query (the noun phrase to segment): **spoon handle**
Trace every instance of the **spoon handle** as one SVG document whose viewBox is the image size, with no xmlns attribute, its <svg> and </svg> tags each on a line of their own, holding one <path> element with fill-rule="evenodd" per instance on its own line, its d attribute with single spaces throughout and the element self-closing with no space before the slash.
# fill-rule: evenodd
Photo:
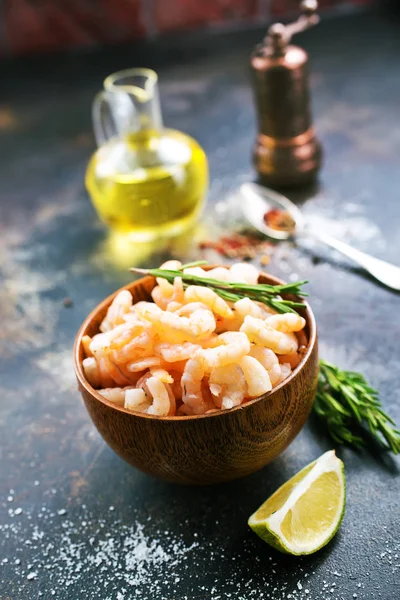
<svg viewBox="0 0 400 600">
<path fill-rule="evenodd" d="M 347 244 L 327 234 L 313 230 L 306 231 L 320 241 L 335 249 L 354 261 L 362 267 L 376 279 L 385 285 L 395 290 L 400 291 L 400 268 L 385 261 L 378 259 L 358 250 Z"/>
</svg>

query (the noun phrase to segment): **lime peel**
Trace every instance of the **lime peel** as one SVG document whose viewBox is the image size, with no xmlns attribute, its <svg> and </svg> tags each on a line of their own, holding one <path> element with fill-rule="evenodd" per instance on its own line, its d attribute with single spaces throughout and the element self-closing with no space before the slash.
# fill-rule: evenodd
<svg viewBox="0 0 400 600">
<path fill-rule="evenodd" d="M 254 532 L 269 544 L 282 552 L 298 555 L 316 552 L 330 541 L 338 529 L 344 514 L 345 502 L 345 483 L 344 466 L 341 460 L 337 458 L 334 451 L 329 451 L 322 455 L 319 459 L 308 465 L 282 486 L 250 517 L 248 523 Z"/>
</svg>

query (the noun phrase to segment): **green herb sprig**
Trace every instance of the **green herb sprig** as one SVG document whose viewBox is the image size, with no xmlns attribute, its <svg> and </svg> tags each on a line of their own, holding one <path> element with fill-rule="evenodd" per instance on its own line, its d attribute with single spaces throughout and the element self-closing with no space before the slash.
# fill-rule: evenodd
<svg viewBox="0 0 400 600">
<path fill-rule="evenodd" d="M 281 294 L 292 294 L 301 297 L 308 296 L 302 291 L 302 287 L 308 281 L 299 281 L 282 285 L 257 284 L 253 285 L 237 282 L 225 282 L 215 279 L 189 274 L 184 274 L 182 269 L 207 264 L 206 261 L 198 261 L 198 262 L 182 265 L 179 270 L 161 269 L 142 269 L 132 268 L 131 272 L 163 278 L 172 283 L 176 277 L 181 277 L 184 288 L 190 285 L 199 285 L 207 287 L 211 289 L 221 297 L 226 300 L 235 302 L 245 297 L 264 303 L 280 313 L 296 312 L 296 309 L 305 307 L 303 303 L 285 299 L 282 298 Z"/>
<path fill-rule="evenodd" d="M 321 359 L 317 392 L 314 404 L 314 410 L 325 422 L 332 439 L 341 444 L 346 443 L 360 449 L 366 443 L 362 436 L 362 427 L 366 428 L 375 440 L 395 454 L 400 453 L 400 432 L 391 418 L 383 411 L 378 392 L 369 385 L 362 374 L 351 371 L 345 371 L 330 363 Z"/>
</svg>

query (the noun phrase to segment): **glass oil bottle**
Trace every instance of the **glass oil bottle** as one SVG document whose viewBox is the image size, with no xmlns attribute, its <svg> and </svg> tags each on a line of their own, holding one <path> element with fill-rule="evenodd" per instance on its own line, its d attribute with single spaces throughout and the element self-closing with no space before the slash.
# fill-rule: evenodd
<svg viewBox="0 0 400 600">
<path fill-rule="evenodd" d="M 198 218 L 204 205 L 208 182 L 208 167 L 205 153 L 198 143 L 191 137 L 177 130 L 163 128 L 159 99 L 157 73 L 148 69 L 131 69 L 113 74 L 106 78 L 103 90 L 96 96 L 93 107 L 93 123 L 98 149 L 91 158 L 86 172 L 86 186 L 99 218 L 112 229 L 127 234 L 135 241 L 150 241 L 158 238 L 178 235 Z"/>
</svg>

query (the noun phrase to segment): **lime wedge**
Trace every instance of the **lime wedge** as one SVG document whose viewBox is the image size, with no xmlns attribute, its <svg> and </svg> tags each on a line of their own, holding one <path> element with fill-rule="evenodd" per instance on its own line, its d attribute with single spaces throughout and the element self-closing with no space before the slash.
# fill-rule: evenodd
<svg viewBox="0 0 400 600">
<path fill-rule="evenodd" d="M 248 524 L 255 533 L 266 542 L 281 552 L 297 555 L 310 554 L 315 552 L 327 544 L 337 532 L 344 514 L 345 504 L 345 478 L 343 462 L 338 458 L 333 450 L 324 454 L 318 459 L 305 467 L 292 478 L 280 487 L 249 519 Z"/>
</svg>

